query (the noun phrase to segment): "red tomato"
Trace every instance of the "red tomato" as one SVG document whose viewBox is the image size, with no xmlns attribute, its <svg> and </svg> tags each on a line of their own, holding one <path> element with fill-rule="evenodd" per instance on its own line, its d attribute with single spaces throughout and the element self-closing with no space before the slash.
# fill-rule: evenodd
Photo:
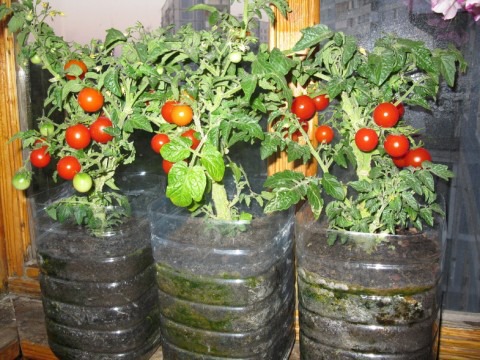
<svg viewBox="0 0 480 360">
<path fill-rule="evenodd" d="M 400 103 L 396 106 L 399 113 L 399 118 L 402 118 L 405 112 L 405 109 L 403 103 Z"/>
<path fill-rule="evenodd" d="M 313 99 L 317 111 L 321 111 L 327 108 L 329 104 L 329 99 L 327 95 L 326 94 L 322 94 L 315 97 Z"/>
<path fill-rule="evenodd" d="M 193 112 L 192 108 L 188 105 L 174 105 L 172 110 L 171 113 L 172 123 L 173 123 L 179 126 L 185 126 L 189 124 L 190 124 L 193 119 Z"/>
<path fill-rule="evenodd" d="M 294 141 L 298 141 L 299 138 L 303 135 L 300 130 L 296 130 L 292 135 L 292 140 Z M 308 122 L 301 122 L 301 126 L 304 131 L 307 132 L 308 132 L 309 127 Z M 284 136 L 287 137 L 288 135 Z"/>
<path fill-rule="evenodd" d="M 393 163 L 399 168 L 402 168 L 407 166 L 406 163 L 406 157 L 404 156 L 396 158 L 392 158 Z"/>
<path fill-rule="evenodd" d="M 168 135 L 159 133 L 161 134 L 156 134 L 156 135 L 152 137 L 150 144 L 153 151 L 157 153 L 160 153 L 160 151 L 164 144 L 170 142 Z"/>
<path fill-rule="evenodd" d="M 373 150 L 377 147 L 378 141 L 378 136 L 376 132 L 372 129 L 368 128 L 360 128 L 362 129 L 358 130 L 355 136 L 355 142 L 357 146 L 361 151 L 365 152 L 369 152 Z"/>
<path fill-rule="evenodd" d="M 302 95 L 295 98 L 292 103 L 291 112 L 297 116 L 301 121 L 307 121 L 311 119 L 314 115 L 316 111 L 316 106 L 314 101 L 308 95 Z"/>
<path fill-rule="evenodd" d="M 71 126 L 66 129 L 65 137 L 67 144 L 71 147 L 75 149 L 83 149 L 89 145 L 91 140 L 90 130 L 85 125 L 81 124 L 77 124 Z"/>
<path fill-rule="evenodd" d="M 375 123 L 379 126 L 386 128 L 392 127 L 398 123 L 399 117 L 399 112 L 397 108 L 393 104 L 389 103 L 380 103 L 375 109 L 373 113 L 373 118 Z"/>
<path fill-rule="evenodd" d="M 33 150 L 30 154 L 30 161 L 32 165 L 38 168 L 42 168 L 47 166 L 50 162 L 51 161 L 51 157 L 49 153 L 47 152 L 48 150 L 48 146 L 44 146 Z"/>
<path fill-rule="evenodd" d="M 58 175 L 62 178 L 66 180 L 72 180 L 76 174 L 80 172 L 81 168 L 81 167 L 80 163 L 76 157 L 72 156 L 65 156 L 58 161 L 57 165 L 57 169 Z"/>
<path fill-rule="evenodd" d="M 67 72 L 68 69 L 73 65 L 75 65 L 79 67 L 82 71 L 80 75 L 79 76 L 80 79 L 83 79 L 88 69 L 87 68 L 87 67 L 83 61 L 75 59 L 74 59 L 67 61 L 67 62 L 64 67 L 64 71 Z M 75 75 L 65 74 L 67 75 L 65 75 L 68 80 L 73 80 L 77 78 Z"/>
<path fill-rule="evenodd" d="M 86 87 L 79 92 L 77 100 L 81 108 L 85 111 L 90 113 L 95 112 L 101 109 L 104 103 L 104 98 L 101 92 L 93 88 Z"/>
<path fill-rule="evenodd" d="M 171 100 L 166 102 L 165 103 L 161 109 L 161 114 L 162 116 L 167 122 L 172 123 L 172 115 L 171 117 L 172 111 L 174 106 L 180 104 L 176 101 Z"/>
<path fill-rule="evenodd" d="M 432 159 L 431 155 L 430 154 L 427 149 L 422 148 L 418 148 L 416 149 L 410 150 L 405 156 L 405 162 L 406 166 L 418 167 L 422 167 L 421 166 L 424 161 L 431 161 Z"/>
<path fill-rule="evenodd" d="M 191 149 L 196 149 L 200 143 L 200 140 L 196 137 L 199 136 L 199 133 L 192 129 L 190 129 L 186 131 L 180 136 L 187 138 L 189 138 L 192 142 Z"/>
<path fill-rule="evenodd" d="M 110 119 L 104 116 L 100 116 L 91 124 L 90 129 L 90 134 L 92 139 L 98 143 L 104 144 L 112 140 L 113 136 L 105 132 L 105 128 L 109 128 L 114 127 Z"/>
<path fill-rule="evenodd" d="M 333 140 L 334 136 L 334 132 L 332 128 L 330 126 L 326 125 L 321 125 L 316 129 L 315 134 L 316 140 L 320 143 L 324 143 L 328 144 Z"/>
<path fill-rule="evenodd" d="M 405 155 L 408 151 L 410 146 L 409 141 L 407 137 L 403 135 L 395 135 L 392 134 L 388 135 L 387 134 L 384 144 L 385 151 L 392 157 L 401 157 Z"/>
<path fill-rule="evenodd" d="M 162 167 L 165 173 L 168 174 L 170 170 L 174 164 L 174 163 L 171 162 L 164 159 L 163 159 L 162 163 Z"/>
</svg>

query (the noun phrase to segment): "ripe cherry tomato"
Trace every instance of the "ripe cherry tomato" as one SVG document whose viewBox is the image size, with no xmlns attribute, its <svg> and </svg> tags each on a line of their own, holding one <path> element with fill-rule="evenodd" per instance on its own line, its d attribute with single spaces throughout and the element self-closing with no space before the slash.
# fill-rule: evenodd
<svg viewBox="0 0 480 360">
<path fill-rule="evenodd" d="M 292 103 L 291 112 L 297 116 L 301 121 L 307 121 L 311 119 L 314 115 L 316 111 L 316 106 L 314 101 L 308 95 L 302 95 L 295 98 Z"/>
<path fill-rule="evenodd" d="M 410 146 L 409 141 L 407 137 L 403 135 L 396 135 L 390 134 L 386 136 L 384 144 L 385 151 L 392 157 L 401 157 L 405 155 L 408 151 Z"/>
<path fill-rule="evenodd" d="M 162 163 L 162 167 L 165 173 L 168 174 L 170 170 L 174 164 L 174 163 L 171 162 L 167 160 L 163 159 Z"/>
<path fill-rule="evenodd" d="M 101 92 L 93 88 L 86 87 L 79 92 L 77 99 L 80 106 L 84 111 L 89 112 L 95 112 L 101 109 L 104 103 L 104 98 Z"/>
<path fill-rule="evenodd" d="M 332 128 L 330 126 L 326 125 L 321 125 L 316 129 L 315 134 L 315 136 L 316 140 L 320 143 L 324 143 L 328 144 L 333 140 L 334 136 L 334 132 Z"/>
<path fill-rule="evenodd" d="M 77 124 L 71 126 L 66 129 L 65 137 L 67 144 L 71 147 L 75 149 L 83 149 L 89 145 L 91 140 L 90 130 L 85 125 L 81 124 Z"/>
<path fill-rule="evenodd" d="M 105 132 L 105 128 L 109 128 L 114 127 L 110 119 L 104 116 L 100 116 L 91 124 L 90 129 L 90 134 L 92 139 L 98 143 L 104 144 L 112 140 L 113 136 Z"/>
<path fill-rule="evenodd" d="M 404 156 L 400 157 L 396 157 L 398 158 L 393 157 L 392 160 L 395 165 L 399 168 L 402 168 L 407 166 L 406 163 L 406 157 Z"/>
<path fill-rule="evenodd" d="M 14 187 L 18 190 L 25 190 L 30 186 L 31 182 L 31 175 L 28 171 L 21 171 L 16 172 L 12 179 L 12 183 Z"/>
<path fill-rule="evenodd" d="M 424 148 L 419 148 L 411 150 L 405 155 L 405 162 L 406 166 L 418 167 L 422 167 L 421 166 L 424 161 L 429 161 L 433 160 L 429 152 Z"/>
<path fill-rule="evenodd" d="M 78 79 L 83 79 L 88 69 L 84 62 L 80 60 L 75 59 L 71 59 L 65 64 L 64 69 L 65 72 L 68 72 L 68 70 L 72 65 L 76 65 L 80 68 L 82 72 L 81 73 L 78 77 L 80 78 Z M 77 78 L 77 76 L 68 74 L 65 75 L 68 80 L 73 80 Z"/>
<path fill-rule="evenodd" d="M 375 123 L 379 126 L 386 128 L 392 127 L 398 123 L 399 117 L 399 112 L 397 108 L 393 104 L 389 103 L 380 103 L 375 109 L 373 113 L 373 118 Z"/>
<path fill-rule="evenodd" d="M 73 181 L 73 186 L 77 192 L 83 193 L 87 192 L 92 188 L 93 182 L 91 176 L 86 173 L 78 173 L 74 176 Z"/>
<path fill-rule="evenodd" d="M 377 147 L 378 141 L 378 136 L 376 132 L 372 129 L 368 128 L 360 128 L 362 129 L 358 130 L 355 136 L 355 142 L 357 146 L 361 151 L 365 152 L 369 152 L 373 150 Z"/>
<path fill-rule="evenodd" d="M 300 130 L 296 130 L 292 135 L 292 140 L 294 141 L 298 141 L 299 138 L 303 135 Z M 302 120 L 301 125 L 302 129 L 306 132 L 308 132 L 309 127 L 308 122 L 303 122 Z M 284 136 L 287 137 L 287 136 L 288 135 Z"/>
<path fill-rule="evenodd" d="M 162 116 L 167 122 L 172 123 L 172 118 L 171 114 L 174 106 L 180 104 L 176 101 L 171 100 L 166 102 L 165 103 L 161 109 L 161 114 Z"/>
<path fill-rule="evenodd" d="M 399 113 L 399 118 L 402 118 L 405 112 L 405 108 L 403 104 L 404 103 L 400 103 L 396 106 Z"/>
<path fill-rule="evenodd" d="M 81 171 L 81 167 L 80 163 L 76 157 L 72 156 L 65 156 L 58 161 L 57 165 L 57 169 L 58 175 L 62 178 L 66 180 L 72 180 L 76 174 L 80 172 Z"/>
<path fill-rule="evenodd" d="M 321 111 L 327 108 L 329 104 L 329 99 L 327 95 L 326 94 L 322 94 L 315 97 L 313 99 L 317 111 Z"/>
<path fill-rule="evenodd" d="M 197 137 L 199 134 L 195 131 L 196 130 L 190 129 L 186 131 L 180 136 L 190 139 L 192 142 L 191 149 L 196 149 L 200 143 L 200 141 Z"/>
<path fill-rule="evenodd" d="M 171 115 L 172 119 L 172 123 L 173 123 L 179 126 L 185 126 L 189 124 L 190 124 L 193 119 L 193 112 L 192 108 L 188 105 L 175 105 L 172 110 Z"/>
<path fill-rule="evenodd" d="M 170 142 L 168 135 L 160 133 L 161 134 L 157 134 L 151 138 L 151 147 L 154 152 L 159 153 L 164 144 Z"/>
<path fill-rule="evenodd" d="M 48 148 L 47 146 L 44 146 L 33 150 L 30 154 L 30 161 L 32 165 L 38 168 L 42 168 L 47 166 L 50 162 L 51 161 L 51 157 L 49 153 L 47 152 Z"/>
</svg>

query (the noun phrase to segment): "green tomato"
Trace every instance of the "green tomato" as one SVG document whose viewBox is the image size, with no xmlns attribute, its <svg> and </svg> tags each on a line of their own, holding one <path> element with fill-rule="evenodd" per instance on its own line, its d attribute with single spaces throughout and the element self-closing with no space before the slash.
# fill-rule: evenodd
<svg viewBox="0 0 480 360">
<path fill-rule="evenodd" d="M 230 62 L 235 63 L 239 63 L 242 59 L 242 53 L 238 51 L 233 51 L 229 56 L 229 58 Z"/>
<path fill-rule="evenodd" d="M 163 75 L 164 71 L 164 67 L 160 65 L 158 67 L 157 65 L 156 71 L 158 75 Z"/>
<path fill-rule="evenodd" d="M 42 61 L 39 55 L 38 54 L 34 54 L 30 59 L 30 61 L 34 64 L 41 64 L 42 62 Z"/>
<path fill-rule="evenodd" d="M 14 187 L 18 190 L 25 190 L 30 186 L 31 182 L 31 175 L 29 172 L 25 171 L 19 171 L 13 176 L 12 181 L 12 183 Z"/>
<path fill-rule="evenodd" d="M 39 132 L 40 132 L 42 136 L 47 137 L 53 135 L 55 129 L 53 124 L 49 122 L 45 123 L 42 123 L 39 128 Z"/>
<path fill-rule="evenodd" d="M 25 20 L 29 22 L 31 22 L 33 19 L 33 15 L 31 11 L 25 15 Z"/>
<path fill-rule="evenodd" d="M 73 186 L 75 190 L 81 193 L 85 193 L 89 191 L 92 187 L 93 183 L 91 176 L 86 173 L 78 173 L 74 176 L 73 181 Z"/>
</svg>

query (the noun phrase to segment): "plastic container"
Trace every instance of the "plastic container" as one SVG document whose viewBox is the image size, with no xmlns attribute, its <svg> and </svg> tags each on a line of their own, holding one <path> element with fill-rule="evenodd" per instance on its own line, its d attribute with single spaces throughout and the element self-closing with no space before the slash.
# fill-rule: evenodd
<svg viewBox="0 0 480 360">
<path fill-rule="evenodd" d="M 151 199 L 161 191 L 162 181 L 156 176 L 147 176 L 152 185 L 149 189 L 144 182 L 148 179 L 145 174 L 129 174 L 122 180 L 139 187 L 138 191 L 129 186 L 124 193 L 129 197 L 133 214 L 120 225 L 107 231 L 104 236 L 93 236 L 84 228 L 69 222 L 61 224 L 45 219 L 37 223 L 36 232 L 37 258 L 40 270 L 40 283 L 49 344 L 53 352 L 61 359 L 130 359 L 134 360 L 149 359 L 160 345 L 160 317 L 158 291 L 155 279 L 155 271 L 150 240 L 150 230 L 146 209 Z M 37 200 L 44 199 L 43 203 L 37 202 L 37 209 L 45 218 L 44 209 L 49 203 L 66 194 L 63 184 L 59 191 L 48 190 L 48 194 L 38 195 Z"/>
<path fill-rule="evenodd" d="M 221 221 L 192 218 L 189 213 L 169 205 L 167 200 L 153 202 L 149 211 L 151 226 L 153 252 L 157 270 L 157 281 L 160 293 L 161 324 L 163 355 L 165 359 L 287 359 L 294 342 L 294 269 L 292 236 L 293 230 L 293 217 L 291 211 L 268 216 L 261 216 L 251 221 Z"/>
<path fill-rule="evenodd" d="M 426 230 L 420 233 L 390 236 L 328 230 L 323 221 L 314 221 L 309 207 L 305 205 L 296 216 L 295 225 L 298 274 L 300 329 L 300 350 L 302 359 L 423 359 L 435 359 L 437 355 L 441 299 L 441 283 L 444 247 L 442 226 L 435 230 Z M 334 245 L 328 245 L 327 240 L 330 236 L 336 238 Z"/>
</svg>

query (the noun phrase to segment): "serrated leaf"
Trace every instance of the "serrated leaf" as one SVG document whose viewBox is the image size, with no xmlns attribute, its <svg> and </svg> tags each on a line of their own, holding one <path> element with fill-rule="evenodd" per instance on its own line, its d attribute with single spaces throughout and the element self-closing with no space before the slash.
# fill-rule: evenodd
<svg viewBox="0 0 480 360">
<path fill-rule="evenodd" d="M 113 94 L 118 97 L 122 96 L 121 88 L 119 82 L 118 72 L 114 69 L 110 69 L 105 73 L 104 84 L 105 88 Z"/>
<path fill-rule="evenodd" d="M 338 200 L 342 200 L 345 198 L 346 194 L 346 189 L 341 183 L 334 175 L 328 173 L 324 173 L 321 182 L 321 184 L 325 192 L 329 195 Z"/>
<path fill-rule="evenodd" d="M 320 24 L 315 26 L 306 28 L 301 30 L 302 36 L 300 40 L 296 43 L 292 49 L 294 51 L 300 51 L 309 48 L 318 44 L 325 40 L 330 39 L 334 33 L 326 25 Z"/>
<path fill-rule="evenodd" d="M 249 102 L 252 95 L 255 92 L 258 80 L 257 76 L 252 75 L 244 78 L 241 81 L 241 86 L 243 91 L 245 95 L 245 101 Z"/>
<path fill-rule="evenodd" d="M 209 175 L 215 182 L 219 182 L 223 179 L 225 171 L 225 165 L 222 154 L 211 144 L 206 144 L 202 149 L 201 158 L 201 162 L 204 167 Z"/>
<path fill-rule="evenodd" d="M 188 169 L 187 163 L 180 162 L 173 165 L 168 174 L 168 183 L 166 191 L 166 196 L 171 200 L 174 205 L 181 207 L 188 207 L 192 203 L 193 199 L 189 188 L 186 184 Z"/>
<path fill-rule="evenodd" d="M 402 199 L 412 210 L 417 211 L 419 210 L 419 206 L 417 201 L 412 193 L 408 192 L 403 192 L 401 195 Z"/>
<path fill-rule="evenodd" d="M 191 154 L 189 139 L 182 137 L 173 138 L 167 143 L 162 146 L 160 153 L 162 157 L 168 161 L 176 163 L 185 159 L 189 157 Z"/>
<path fill-rule="evenodd" d="M 289 209 L 292 206 L 298 203 L 302 198 L 302 196 L 297 189 L 281 188 L 280 190 L 274 191 L 274 195 L 272 199 L 268 202 L 265 208 L 265 213 L 270 213 Z"/>
<path fill-rule="evenodd" d="M 435 190 L 434 181 L 433 175 L 428 171 L 424 170 L 421 170 L 416 172 L 416 175 L 420 180 L 429 190 L 433 191 Z"/>
<path fill-rule="evenodd" d="M 415 174 L 410 171 L 406 170 L 400 172 L 400 177 L 405 184 L 409 187 L 417 194 L 422 195 L 423 193 L 422 184 L 420 180 L 415 176 Z"/>
<path fill-rule="evenodd" d="M 203 197 L 206 188 L 207 180 L 205 175 L 204 170 L 201 166 L 196 165 L 196 166 L 187 169 L 185 180 L 185 186 L 188 190 L 193 200 L 197 202 L 201 201 Z"/>
<path fill-rule="evenodd" d="M 349 186 L 350 186 L 354 189 L 359 192 L 366 193 L 372 191 L 372 189 L 371 182 L 370 182 L 366 180 L 358 180 L 360 181 L 355 181 L 349 182 Z"/>
<path fill-rule="evenodd" d="M 441 179 L 448 180 L 453 177 L 453 173 L 449 170 L 447 165 L 442 164 L 437 164 L 431 163 L 430 171 L 435 175 L 441 178 Z"/>
<path fill-rule="evenodd" d="M 421 208 L 419 213 L 420 217 L 424 220 L 427 225 L 432 226 L 433 226 L 434 220 L 431 209 L 427 208 Z"/>
<path fill-rule="evenodd" d="M 73 92 L 73 93 L 77 93 L 83 89 L 84 87 L 84 85 L 82 83 L 74 81 L 69 81 L 65 83 L 65 84 L 62 88 L 62 101 L 65 100 L 68 95 Z"/>
<path fill-rule="evenodd" d="M 320 217 L 323 207 L 324 202 L 323 201 L 320 190 L 317 185 L 313 183 L 309 183 L 308 187 L 307 188 L 307 199 L 310 205 L 315 218 L 317 219 Z"/>
<path fill-rule="evenodd" d="M 11 33 L 15 33 L 20 30 L 23 26 L 25 22 L 24 17 L 20 14 L 14 14 L 11 18 L 8 23 L 8 28 Z"/>
<path fill-rule="evenodd" d="M 274 174 L 268 177 L 264 183 L 264 188 L 271 188 L 292 187 L 296 186 L 298 183 L 304 179 L 304 174 L 290 170 L 286 170 Z"/>
<path fill-rule="evenodd" d="M 123 127 L 125 132 L 130 133 L 134 131 L 135 129 L 144 130 L 148 132 L 153 132 L 152 128 L 151 123 L 146 116 L 139 114 L 134 114 L 128 118 Z"/>
<path fill-rule="evenodd" d="M 111 46 L 117 44 L 115 43 L 126 41 L 126 38 L 124 34 L 120 31 L 116 29 L 112 28 L 111 28 L 107 30 L 107 33 L 105 41 L 105 46 L 106 48 L 110 48 Z"/>
</svg>

